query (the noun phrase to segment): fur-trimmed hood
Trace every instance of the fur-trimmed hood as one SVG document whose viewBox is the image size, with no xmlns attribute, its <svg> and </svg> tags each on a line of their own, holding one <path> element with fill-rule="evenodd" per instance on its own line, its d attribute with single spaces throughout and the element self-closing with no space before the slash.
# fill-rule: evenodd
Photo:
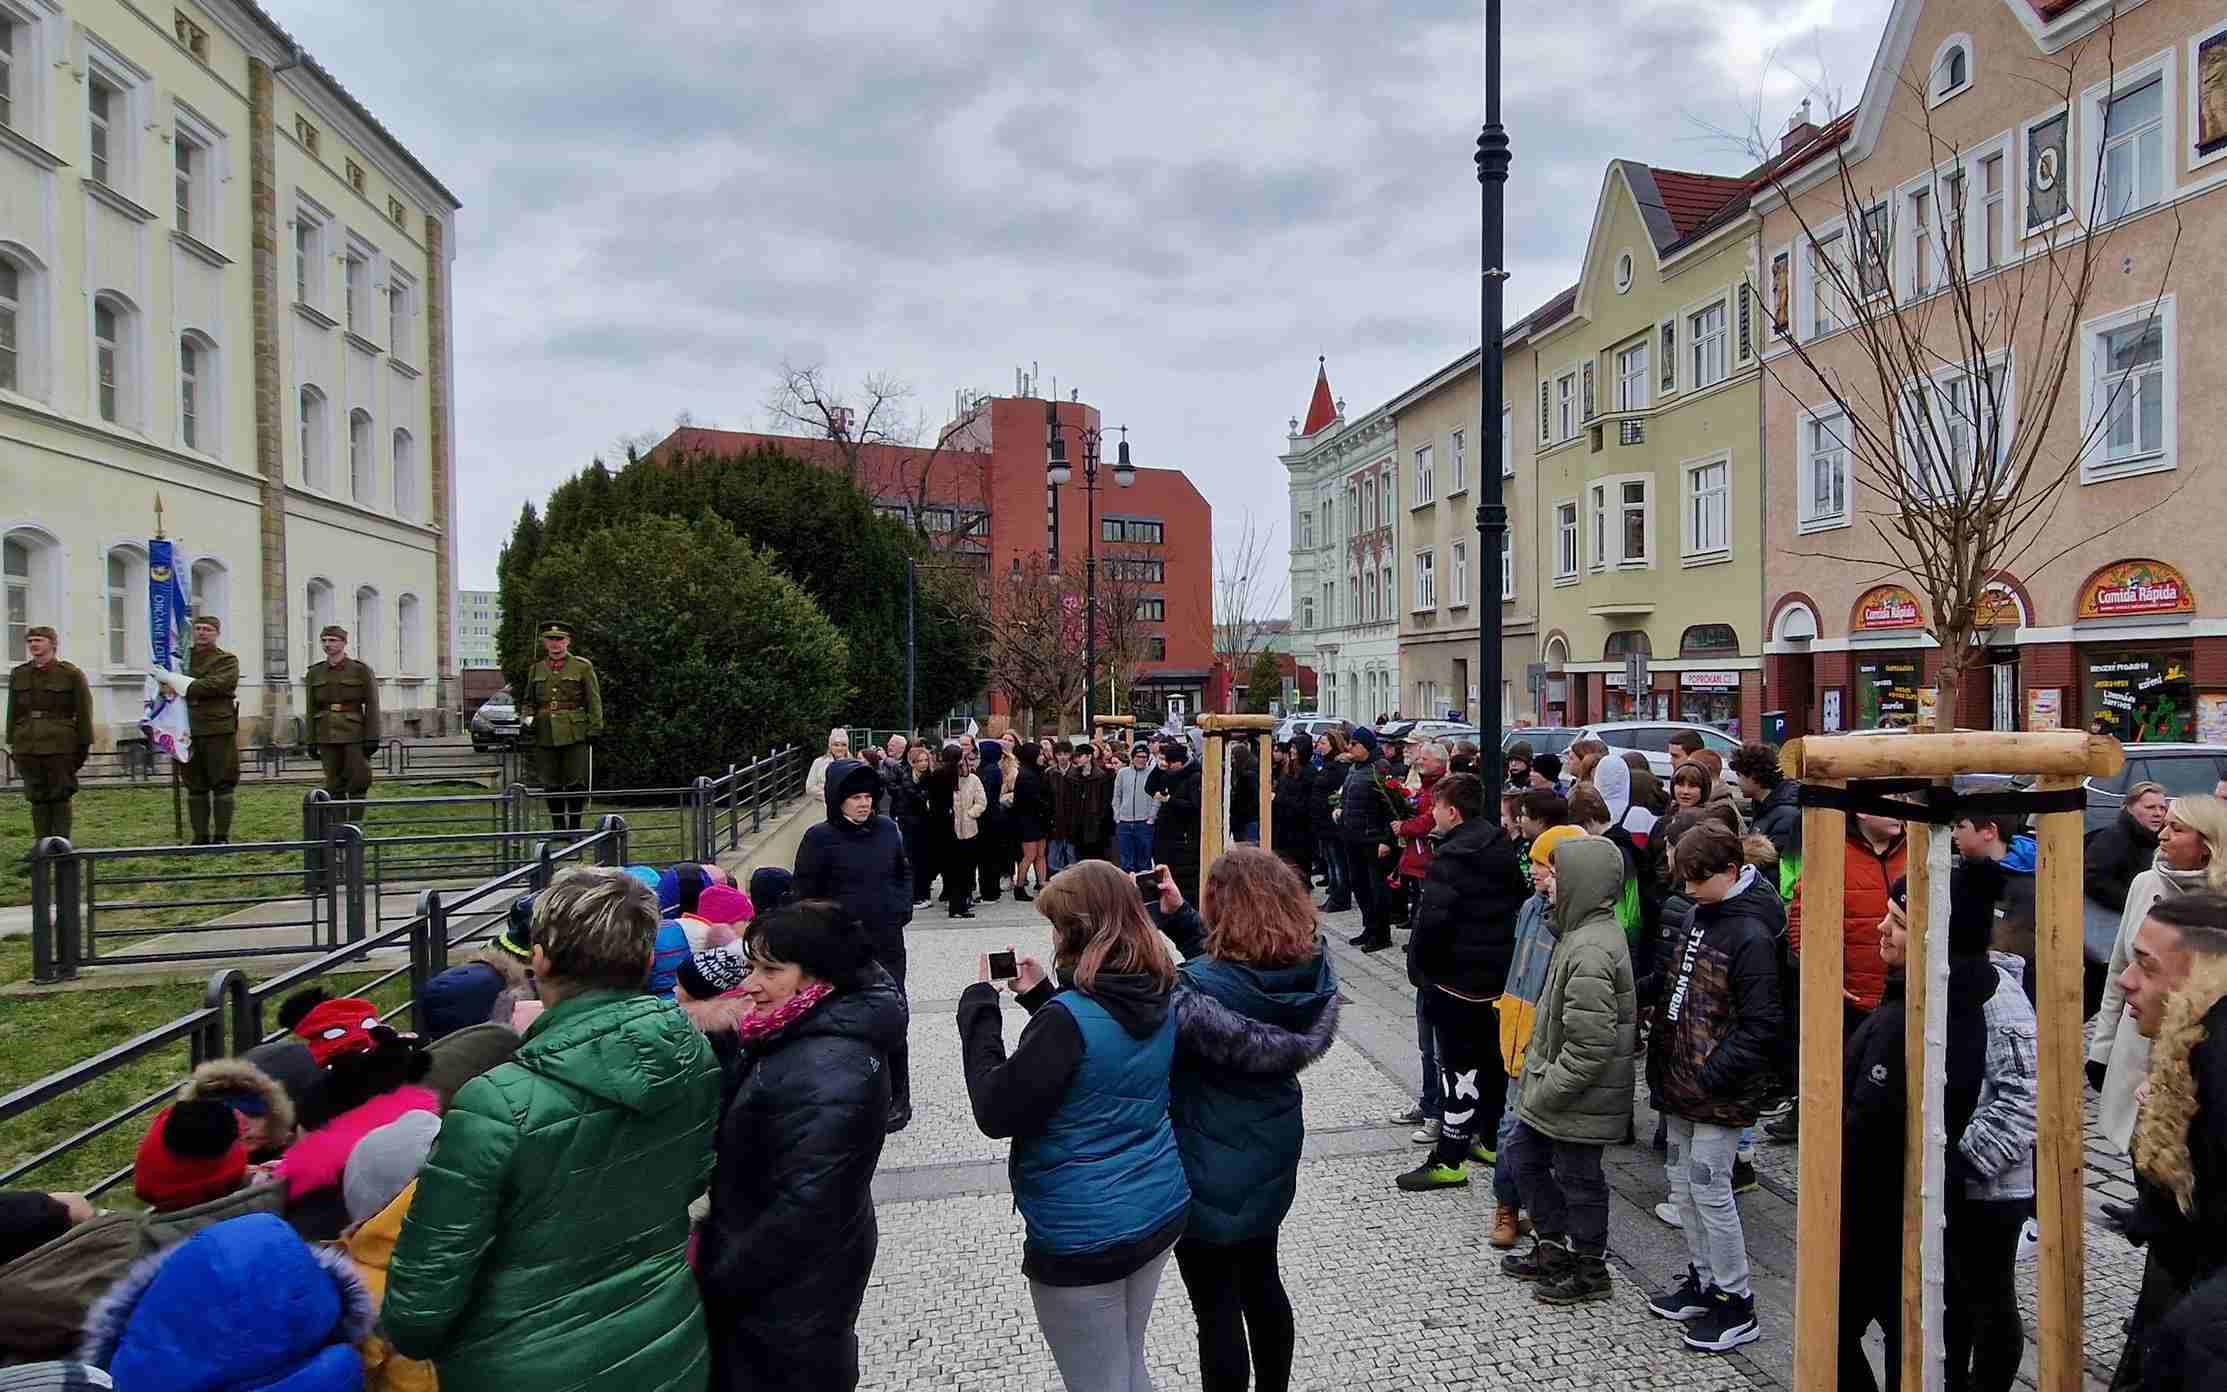
<svg viewBox="0 0 2227 1392">
<path fill-rule="evenodd" d="M 282 1140 L 291 1137 L 296 1127 L 296 1112 L 292 1100 L 278 1082 L 256 1065 L 241 1058 L 219 1058 L 199 1065 L 179 1091 L 178 1100 L 182 1101 L 228 1094 L 251 1093 L 262 1097 L 272 1124 L 272 1134 Z"/>
<path fill-rule="evenodd" d="M 2139 1172 L 2173 1194 L 2183 1215 L 2195 1214 L 2195 1177 L 2191 1159 L 2190 1126 L 2197 1118 L 2199 1094 L 2192 1064 L 2193 1049 L 2209 1041 L 2215 1054 L 2227 1046 L 2227 959 L 2197 959 L 2184 986 L 2167 998 L 2159 1031 L 2151 1044 L 2148 1100 L 2141 1109 L 2133 1139 L 2133 1155 Z M 2227 1127 L 2227 1117 L 2206 1118 L 2209 1127 Z M 2227 1066 L 2215 1057 L 2210 1067 Z"/>
<path fill-rule="evenodd" d="M 157 1392 L 169 1383 L 151 1376 L 188 1356 L 197 1387 L 258 1386 L 330 1363 L 332 1376 L 287 1383 L 288 1387 L 344 1386 L 348 1368 L 360 1387 L 362 1366 L 352 1347 L 371 1331 L 378 1312 L 372 1296 L 341 1249 L 310 1245 L 274 1214 L 256 1214 L 226 1221 L 139 1261 L 88 1313 L 80 1359 L 113 1373 L 121 1384 Z"/>
<path fill-rule="evenodd" d="M 677 997 L 677 1004 L 702 1033 L 707 1035 L 736 1033 L 741 1018 L 750 1013 L 753 1004 L 749 997 L 738 993 L 729 993 L 707 1000 L 690 1000 L 685 995 Z"/>
<path fill-rule="evenodd" d="M 1327 998 L 1310 1026 L 1299 1032 L 1245 1015 L 1198 989 L 1180 983 L 1174 997 L 1181 1046 L 1209 1063 L 1238 1072 L 1254 1074 L 1297 1073 L 1321 1058 L 1335 1041 L 1340 1002 L 1334 994 Z"/>
</svg>

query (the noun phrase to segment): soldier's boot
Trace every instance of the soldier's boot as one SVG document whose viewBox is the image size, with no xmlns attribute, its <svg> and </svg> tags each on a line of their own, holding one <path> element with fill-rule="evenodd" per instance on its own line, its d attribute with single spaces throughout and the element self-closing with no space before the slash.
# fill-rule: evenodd
<svg viewBox="0 0 2227 1392">
<path fill-rule="evenodd" d="M 32 843 L 34 847 L 41 841 L 51 834 L 51 804 L 40 802 L 29 803 L 32 831 Z"/>
<path fill-rule="evenodd" d="M 74 823 L 73 806 L 71 801 L 65 800 L 48 806 L 48 815 L 49 829 L 45 834 L 66 839 L 71 838 Z"/>
<path fill-rule="evenodd" d="M 192 845 L 205 845 L 210 843 L 210 823 L 211 819 L 210 796 L 205 793 L 190 793 L 187 799 L 188 812 L 193 835 Z"/>
<path fill-rule="evenodd" d="M 213 797 L 212 841 L 216 844 L 229 844 L 235 808 L 235 795 L 230 792 L 217 792 Z"/>
</svg>

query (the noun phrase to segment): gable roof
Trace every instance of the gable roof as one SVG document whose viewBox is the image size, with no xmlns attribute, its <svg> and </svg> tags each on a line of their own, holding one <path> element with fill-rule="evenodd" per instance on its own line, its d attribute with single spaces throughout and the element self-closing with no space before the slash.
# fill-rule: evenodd
<svg viewBox="0 0 2227 1392">
<path fill-rule="evenodd" d="M 1318 355 L 1318 375 L 1301 434 L 1311 438 L 1335 421 L 1339 415 L 1326 378 L 1326 359 Z"/>
<path fill-rule="evenodd" d="M 1722 176 L 1649 167 L 1647 173 L 1677 235 L 1676 240 L 1687 238 L 1716 220 L 1721 211 L 1744 196 L 1750 186 L 1750 180 L 1743 176 Z"/>
</svg>

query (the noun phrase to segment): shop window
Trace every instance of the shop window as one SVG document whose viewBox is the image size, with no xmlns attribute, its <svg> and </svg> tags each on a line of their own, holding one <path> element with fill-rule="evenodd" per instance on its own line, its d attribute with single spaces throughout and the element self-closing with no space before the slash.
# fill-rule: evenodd
<svg viewBox="0 0 2227 1392">
<path fill-rule="evenodd" d="M 2087 665 L 2085 715 L 2092 728 L 2129 744 L 2156 742 L 2186 742 L 2193 739 L 2194 694 L 2190 679 L 2191 650 L 2177 649 L 2090 652 Z"/>
<path fill-rule="evenodd" d="M 1856 663 L 1854 728 L 1907 727 L 1914 724 L 1919 714 L 1919 690 L 1923 682 L 1923 661 L 1917 653 L 1885 654 Z"/>
</svg>

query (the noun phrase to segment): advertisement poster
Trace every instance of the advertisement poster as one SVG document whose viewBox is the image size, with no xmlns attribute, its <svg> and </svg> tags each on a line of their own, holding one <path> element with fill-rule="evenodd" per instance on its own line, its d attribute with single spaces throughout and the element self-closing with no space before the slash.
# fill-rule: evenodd
<svg viewBox="0 0 2227 1392">
<path fill-rule="evenodd" d="M 2219 746 L 2227 746 L 2227 695 L 2208 694 L 2197 697 L 2196 737 L 2199 742 Z"/>
<path fill-rule="evenodd" d="M 1842 732 L 1842 691 L 1836 687 L 1825 690 L 1823 695 L 1822 714 L 1822 727 L 1824 732 L 1830 734 Z"/>
<path fill-rule="evenodd" d="M 1884 657 L 1859 663 L 1856 668 L 1854 728 L 1908 727 L 1917 722 L 1921 713 L 1922 660 L 1916 653 L 1905 656 Z"/>
<path fill-rule="evenodd" d="M 2062 729 L 2062 688 L 2040 688 L 2027 691 L 2025 728 L 2029 731 L 2044 731 Z"/>
<path fill-rule="evenodd" d="M 2159 560 L 2135 559 L 2107 565 L 2090 576 L 2081 591 L 2078 616 L 2080 620 L 2189 614 L 2196 612 L 2196 601 L 2188 582 L 2177 569 Z"/>
<path fill-rule="evenodd" d="M 2150 652 L 2096 653 L 2089 662 L 2086 711 L 2098 732 L 2112 735 L 2123 743 L 2187 741 L 2193 737 L 2195 707 L 2186 654 Z"/>
</svg>

